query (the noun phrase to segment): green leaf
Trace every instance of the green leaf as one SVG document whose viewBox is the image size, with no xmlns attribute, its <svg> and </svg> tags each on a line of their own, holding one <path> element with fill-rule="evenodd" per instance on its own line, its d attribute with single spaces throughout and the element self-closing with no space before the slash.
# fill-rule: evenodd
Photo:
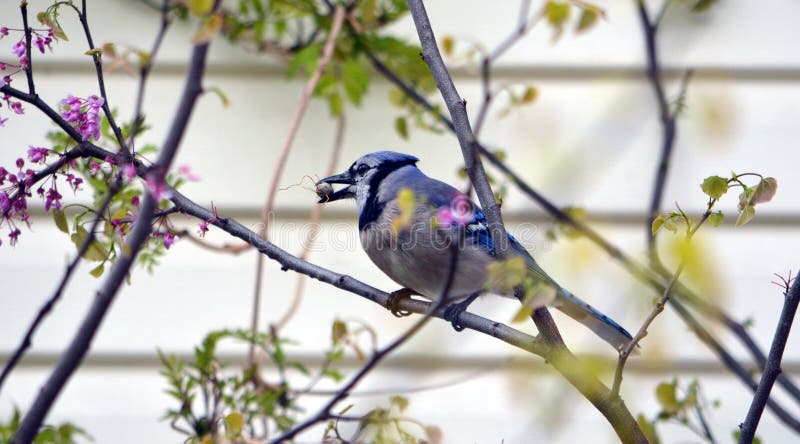
<svg viewBox="0 0 800 444">
<path fill-rule="evenodd" d="M 84 54 L 88 56 L 90 56 L 101 55 L 103 51 L 99 48 L 92 48 L 94 49 L 87 50 Z"/>
<path fill-rule="evenodd" d="M 357 105 L 360 104 L 363 96 L 367 91 L 369 83 L 369 73 L 366 67 L 356 59 L 350 58 L 342 65 L 343 81 L 343 85 L 346 93 L 351 102 Z"/>
<path fill-rule="evenodd" d="M 538 95 L 538 89 L 535 87 L 529 86 L 524 90 L 523 94 L 519 100 L 519 104 L 531 104 L 537 99 Z"/>
<path fill-rule="evenodd" d="M 524 259 L 519 256 L 501 261 L 496 261 L 488 265 L 486 269 L 488 274 L 488 278 L 485 284 L 487 289 L 492 290 L 498 290 L 502 292 L 511 290 L 518 285 L 522 284 L 528 272 L 528 267 Z"/>
<path fill-rule="evenodd" d="M 723 213 L 721 211 L 717 211 L 717 212 L 711 214 L 708 219 L 710 224 L 715 227 L 719 226 L 723 223 L 724 217 Z"/>
<path fill-rule="evenodd" d="M 710 197 L 714 199 L 720 199 L 728 190 L 728 180 L 719 176 L 710 176 L 705 178 L 701 185 L 701 190 Z"/>
<path fill-rule="evenodd" d="M 341 340 L 345 338 L 348 333 L 348 329 L 346 323 L 342 321 L 337 319 L 332 325 L 331 334 L 331 339 L 333 344 L 337 344 L 341 342 Z"/>
<path fill-rule="evenodd" d="M 328 96 L 328 100 L 329 110 L 332 116 L 337 117 L 341 115 L 344 105 L 343 99 L 339 93 L 333 93 Z"/>
<path fill-rule="evenodd" d="M 578 23 L 576 27 L 576 32 L 580 33 L 586 31 L 595 25 L 599 16 L 598 12 L 593 8 L 589 7 L 585 7 L 582 12 Z"/>
<path fill-rule="evenodd" d="M 223 21 L 221 14 L 213 14 L 203 19 L 198 31 L 194 34 L 191 40 L 193 44 L 198 45 L 206 43 L 212 39 L 222 29 Z"/>
<path fill-rule="evenodd" d="M 243 415 L 237 412 L 233 412 L 225 417 L 226 430 L 227 434 L 230 438 L 234 438 L 238 437 L 241 433 L 244 425 L 244 420 Z"/>
<path fill-rule="evenodd" d="M 188 5 L 189 9 L 191 13 L 197 16 L 206 14 L 211 11 L 215 0 L 189 0 Z"/>
<path fill-rule="evenodd" d="M 715 4 L 717 0 L 697 0 L 691 8 L 691 12 L 697 13 L 705 11 Z"/>
<path fill-rule="evenodd" d="M 525 322 L 529 319 L 533 312 L 533 307 L 525 305 L 523 305 L 516 311 L 510 322 L 510 323 L 515 324 Z"/>
<path fill-rule="evenodd" d="M 104 269 L 104 263 L 102 263 L 90 271 L 90 275 L 91 275 L 96 278 L 98 278 L 103 275 Z"/>
<path fill-rule="evenodd" d="M 640 428 L 650 444 L 660 444 L 660 440 L 655 427 L 655 422 L 648 421 L 646 417 L 642 414 L 637 415 L 637 422 Z"/>
<path fill-rule="evenodd" d="M 651 228 L 652 235 L 654 235 L 661 229 L 664 224 L 666 220 L 665 215 L 661 214 L 653 220 Z"/>
<path fill-rule="evenodd" d="M 450 36 L 444 36 L 441 43 L 442 49 L 445 54 L 445 55 L 450 56 L 452 55 L 454 48 L 454 39 Z"/>
<path fill-rule="evenodd" d="M 777 191 L 777 180 L 772 177 L 768 177 L 762 179 L 756 187 L 749 201 L 750 205 L 756 205 L 754 204 L 769 202 L 773 198 Z"/>
<path fill-rule="evenodd" d="M 220 87 L 214 86 L 215 87 L 206 88 L 206 91 L 209 91 L 213 93 L 219 97 L 221 101 L 224 108 L 228 108 L 230 105 L 230 101 L 228 97 Z M 141 150 L 139 150 L 139 153 L 141 153 Z"/>
<path fill-rule="evenodd" d="M 742 209 L 736 222 L 735 226 L 738 227 L 742 226 L 748 223 L 755 215 L 755 210 L 754 206 L 750 205 L 745 205 Z"/>
<path fill-rule="evenodd" d="M 665 412 L 673 414 L 679 411 L 681 406 L 677 399 L 676 393 L 677 381 L 674 381 L 670 383 L 660 383 L 656 388 L 656 397 L 661 407 Z"/>
<path fill-rule="evenodd" d="M 316 68 L 320 55 L 320 51 L 321 49 L 319 44 L 312 44 L 298 51 L 288 64 L 287 69 L 287 77 L 293 77 L 297 72 L 297 71 L 302 69 L 309 76 Z"/>
<path fill-rule="evenodd" d="M 554 26 L 560 27 L 568 20 L 570 11 L 570 3 L 554 1 L 548 1 L 545 6 L 545 15 L 549 23 Z"/>
<path fill-rule="evenodd" d="M 60 210 L 54 210 L 53 215 L 55 223 L 58 229 L 63 232 L 69 234 L 69 230 L 68 225 L 64 211 Z"/>
<path fill-rule="evenodd" d="M 394 126 L 396 131 L 401 138 L 407 140 L 409 136 L 407 118 L 400 116 L 395 119 Z"/>
<path fill-rule="evenodd" d="M 92 261 L 105 261 L 107 257 L 106 253 L 99 243 L 94 240 L 84 254 L 82 258 Z M 70 236 L 77 249 L 80 249 L 84 242 L 88 237 L 88 232 L 82 226 L 78 226 L 75 233 Z"/>
</svg>

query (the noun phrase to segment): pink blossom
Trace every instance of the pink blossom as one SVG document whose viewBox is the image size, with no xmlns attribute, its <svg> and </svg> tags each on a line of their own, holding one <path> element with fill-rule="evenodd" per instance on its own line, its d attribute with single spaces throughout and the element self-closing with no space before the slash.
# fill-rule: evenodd
<svg viewBox="0 0 800 444">
<path fill-rule="evenodd" d="M 137 195 L 135 195 L 131 197 L 131 204 L 136 207 L 138 207 L 140 204 L 140 197 Z"/>
<path fill-rule="evenodd" d="M 38 48 L 41 53 L 44 53 L 45 43 L 45 39 L 39 36 L 38 35 L 34 41 L 35 46 Z"/>
<path fill-rule="evenodd" d="M 202 220 L 198 223 L 199 229 L 198 234 L 202 239 L 209 230 L 209 226 L 207 221 L 203 220 Z"/>
<path fill-rule="evenodd" d="M 6 191 L 2 191 L 1 193 L 0 191 L 0 213 L 5 214 L 11 207 L 11 201 Z M 2 217 L 1 214 L 0 217 Z"/>
<path fill-rule="evenodd" d="M 3 125 L 7 122 L 8 118 L 0 118 L 0 127 L 5 126 Z"/>
<path fill-rule="evenodd" d="M 47 193 L 45 204 L 45 210 L 48 212 L 51 206 L 58 210 L 61 209 L 61 205 L 60 201 L 62 197 L 55 188 L 50 188 Z"/>
<path fill-rule="evenodd" d="M 22 107 L 21 102 L 10 102 L 10 107 L 15 113 L 20 115 L 24 114 L 24 110 Z"/>
<path fill-rule="evenodd" d="M 132 163 L 128 163 L 130 164 L 127 164 L 122 167 L 122 171 L 123 175 L 129 179 L 134 179 L 137 175 L 136 169 L 134 165 Z"/>
<path fill-rule="evenodd" d="M 12 51 L 18 58 L 22 58 L 25 54 L 26 52 L 26 48 L 24 40 L 20 40 L 12 46 Z"/>
<path fill-rule="evenodd" d="M 157 179 L 152 176 L 148 176 L 145 181 L 147 190 L 151 193 L 156 201 L 159 201 L 163 199 L 168 199 L 172 197 L 171 191 L 168 187 L 163 180 Z"/>
<path fill-rule="evenodd" d="M 90 164 L 90 174 L 96 174 L 99 170 L 101 166 L 100 163 L 93 161 Z"/>
<path fill-rule="evenodd" d="M 179 166 L 179 173 L 184 176 L 188 180 L 194 182 L 200 181 L 201 177 L 192 171 L 189 165 L 186 164 Z"/>
<path fill-rule="evenodd" d="M 100 140 L 100 123 L 101 121 L 99 111 L 102 107 L 104 103 L 104 99 L 95 95 L 90 96 L 86 99 L 82 99 L 69 94 L 67 97 L 61 100 L 61 116 L 74 126 L 86 141 L 92 137 L 96 140 Z"/>
<path fill-rule="evenodd" d="M 29 160 L 34 163 L 44 163 L 50 151 L 47 148 L 30 146 L 28 152 L 27 152 Z"/>
<path fill-rule="evenodd" d="M 0 39 L 1 39 L 9 34 L 8 28 L 6 27 L 0 27 Z"/>
<path fill-rule="evenodd" d="M 9 234 L 10 242 L 11 246 L 14 246 L 17 242 L 17 240 L 21 232 L 18 228 L 14 228 Z"/>
<path fill-rule="evenodd" d="M 170 232 L 167 232 L 163 234 L 163 242 L 166 249 L 169 249 L 174 243 L 176 241 L 180 238 Z"/>
</svg>

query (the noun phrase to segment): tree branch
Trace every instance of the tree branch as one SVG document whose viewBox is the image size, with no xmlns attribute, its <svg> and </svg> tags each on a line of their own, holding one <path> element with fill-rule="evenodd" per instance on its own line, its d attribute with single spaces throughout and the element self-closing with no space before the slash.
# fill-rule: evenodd
<svg viewBox="0 0 800 444">
<path fill-rule="evenodd" d="M 371 357 L 343 388 L 338 390 L 317 414 L 297 425 L 271 442 L 277 444 L 292 440 L 298 434 L 312 426 L 331 417 L 331 410 L 342 400 L 349 396 L 351 392 L 361 380 L 387 356 L 406 342 L 427 324 L 434 312 L 444 307 L 448 299 L 448 295 L 453 282 L 458 261 L 460 241 L 451 244 L 450 248 L 451 252 L 448 270 L 446 276 L 445 283 L 439 297 L 430 307 L 427 313 L 401 335 L 385 347 L 375 352 Z M 459 228 L 459 238 L 463 230 Z"/>
<path fill-rule="evenodd" d="M 88 351 L 95 335 L 111 304 L 128 274 L 141 247 L 149 238 L 153 213 L 158 205 L 151 193 L 146 193 L 137 219 L 127 239 L 127 253 L 123 252 L 112 267 L 104 283 L 97 293 L 95 299 L 77 332 L 39 393 L 33 404 L 24 417 L 17 432 L 12 439 L 12 444 L 28 443 L 32 441 L 57 397 Z M 154 180 L 162 182 L 179 146 L 193 111 L 195 103 L 202 91 L 202 78 L 205 71 L 208 43 L 194 46 L 181 99 L 173 121 L 156 163 L 149 173 Z"/>
<path fill-rule="evenodd" d="M 32 31 L 29 27 L 28 22 L 27 2 L 24 1 L 20 3 L 20 7 L 23 23 L 23 28 L 25 39 L 25 46 L 27 61 L 25 66 L 25 70 L 28 87 L 28 92 L 32 95 L 36 94 L 35 84 L 33 79 L 32 56 L 31 44 L 32 38 Z"/>
<path fill-rule="evenodd" d="M 487 148 L 476 141 L 480 154 L 507 177 L 519 189 L 559 222 L 572 226 L 619 263 L 635 278 L 662 294 L 670 276 L 665 270 L 653 270 L 633 259 L 602 236 L 588 225 L 573 218 L 532 187 Z M 759 367 L 763 368 L 767 358 L 742 324 L 736 321 L 718 307 L 713 305 L 678 282 L 674 291 L 676 296 L 690 304 L 703 314 L 719 322 L 731 331 L 734 335 L 747 349 Z M 428 100 L 401 79 L 376 57 L 366 46 L 365 53 L 376 70 L 418 104 L 432 113 L 450 130 L 454 132 L 455 128 L 450 119 L 436 110 Z M 693 325 L 686 308 L 681 305 L 684 310 L 676 310 L 681 318 L 686 322 L 701 341 L 708 345 L 713 352 L 717 354 L 729 370 L 740 378 L 746 385 L 750 385 L 748 373 L 739 370 L 743 368 L 719 342 L 707 342 L 712 336 L 707 329 L 695 321 Z M 778 376 L 778 382 L 795 400 L 800 401 L 800 390 L 784 373 Z M 732 357 L 724 360 L 722 354 Z M 790 423 L 794 421 L 789 415 Z M 675 307 L 674 302 L 669 305 Z"/>
<path fill-rule="evenodd" d="M 101 53 L 96 51 L 88 22 L 87 13 L 86 0 L 82 0 L 81 5 L 81 9 L 78 13 L 78 17 L 83 29 L 95 68 L 99 91 L 104 101 L 102 107 L 105 115 L 110 127 L 116 138 L 121 151 L 130 155 L 130 151 L 126 144 L 124 138 L 120 129 L 115 120 L 109 105 L 109 101 L 106 92 L 101 57 Z"/>
<path fill-rule="evenodd" d="M 120 187 L 120 178 L 117 178 L 109 189 L 108 194 L 96 211 L 97 215 L 90 228 L 87 236 L 80 246 L 76 255 L 68 265 L 54 293 L 40 309 L 36 316 L 29 327 L 21 343 L 16 349 L 6 364 L 0 376 L 0 392 L 2 392 L 2 387 L 5 380 L 31 345 L 33 337 L 41 323 L 47 316 L 60 299 L 83 256 L 95 240 L 95 232 L 100 222 L 103 218 L 102 215 L 108 207 Z"/>
<path fill-rule="evenodd" d="M 759 421 L 769 398 L 772 387 L 781 371 L 781 361 L 798 306 L 800 302 L 800 279 L 795 278 L 792 287 L 784 295 L 784 303 L 773 340 L 768 359 L 745 420 L 740 427 L 741 433 L 738 444 L 747 444 L 753 441 Z"/>
<path fill-rule="evenodd" d="M 449 111 L 465 162 L 465 166 L 487 219 L 492 240 L 494 244 L 497 257 L 504 258 L 508 244 L 508 236 L 504 227 L 500 207 L 494 197 L 478 153 L 478 146 L 470 125 L 466 110 L 466 103 L 459 95 L 439 52 L 433 32 L 423 4 L 421 0 L 409 0 L 408 4 L 421 44 L 423 56 L 435 80 Z M 545 307 L 533 311 L 532 317 L 546 343 L 550 361 L 559 372 L 603 413 L 612 425 L 623 442 L 647 442 L 638 425 L 619 397 L 612 394 L 595 378 L 589 376 L 579 370 L 581 366 L 565 346 L 555 324 Z"/>
</svg>

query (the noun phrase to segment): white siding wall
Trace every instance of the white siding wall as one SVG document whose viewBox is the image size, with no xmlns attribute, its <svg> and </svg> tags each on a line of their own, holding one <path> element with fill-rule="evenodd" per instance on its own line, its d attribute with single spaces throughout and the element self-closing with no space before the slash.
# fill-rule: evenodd
<svg viewBox="0 0 800 444">
<path fill-rule="evenodd" d="M 698 213 L 705 202 L 697 184 L 707 175 L 749 170 L 776 176 L 781 190 L 747 228 L 706 230 L 702 237 L 710 258 L 709 273 L 716 285 L 714 293 L 736 319 L 754 318 L 753 336 L 767 348 L 782 302 L 771 273 L 798 269 L 800 175 L 796 175 L 798 116 L 800 112 L 800 59 L 796 49 L 800 3 L 784 0 L 765 2 L 729 0 L 700 16 L 686 16 L 677 5 L 666 18 L 658 38 L 672 93 L 681 68 L 695 67 L 664 201 Z M 483 136 L 488 144 L 506 149 L 515 169 L 556 203 L 585 206 L 593 214 L 610 215 L 613 223 L 598 223 L 595 228 L 636 257 L 644 257 L 644 218 L 660 141 L 656 109 L 643 72 L 643 47 L 632 1 L 602 1 L 609 18 L 584 37 L 568 35 L 551 45 L 547 28 L 536 29 L 502 59 L 495 81 L 532 83 L 541 90 L 537 103 L 504 119 L 489 121 Z M 123 289 L 95 341 L 90 360 L 66 387 L 50 419 L 69 419 L 88 429 L 98 442 L 176 442 L 180 438 L 158 419 L 169 404 L 154 360 L 155 348 L 186 354 L 210 329 L 248 326 L 254 256 L 222 257 L 183 242 L 176 244 L 152 277 L 137 269 L 131 286 Z M 365 381 L 364 388 L 409 387 L 445 381 L 488 367 L 484 376 L 449 388 L 410 395 L 410 415 L 443 428 L 447 442 L 616 441 L 604 419 L 570 387 L 531 357 L 481 334 L 453 332 L 447 324 L 436 321 Z M 302 83 L 286 81 L 280 69 L 223 42 L 214 42 L 207 84 L 222 87 L 233 103 L 227 110 L 212 95 L 201 99 L 177 160 L 191 165 L 204 179 L 186 186 L 185 193 L 203 205 L 213 200 L 223 215 L 232 214 L 255 227 L 280 143 L 287 129 Z M 586 241 L 549 243 L 542 234 L 548 225 L 539 208 L 513 189 L 504 207 L 512 229 L 528 229 L 525 241 L 554 277 L 632 330 L 641 323 L 653 294 L 632 281 L 625 271 Z M 706 397 L 722 401 L 710 418 L 719 441 L 725 442 L 745 414 L 751 395 L 729 375 L 669 310 L 655 324 L 643 345 L 644 357 L 665 360 L 664 370 L 644 372 L 634 363 L 622 391 L 632 412 L 655 413 L 653 389 L 659 380 L 701 376 Z M 16 248 L 0 247 L 0 357 L 11 352 L 75 249 L 40 210 L 30 232 L 25 232 Z M 458 184 L 459 151 L 455 138 L 414 131 L 409 141 L 400 140 L 391 127 L 395 114 L 386 97 L 390 86 L 375 76 L 362 109 L 348 110 L 346 143 L 341 168 L 363 152 L 387 148 L 417 154 L 424 172 Z M 76 278 L 37 336 L 31 355 L 13 374 L 0 397 L 0 416 L 6 417 L 12 405 L 28 406 L 92 299 L 97 283 L 84 269 Z M 285 332 L 300 342 L 296 354 L 312 359 L 328 343 L 328 325 L 337 315 L 370 320 L 386 342 L 409 325 L 378 306 L 319 282 L 309 282 L 301 312 Z M 328 207 L 314 262 L 388 290 L 397 287 L 371 265 L 358 246 L 353 208 L 344 203 Z M 517 2 L 429 2 L 428 6 L 435 32 L 495 45 L 516 21 Z M 52 104 L 69 92 L 85 96 L 97 90 L 92 69 L 76 26 L 67 26 L 71 41 L 55 45 L 55 54 L 34 57 L 40 95 Z M 182 84 L 189 28 L 179 24 L 168 38 L 147 95 L 146 111 L 153 128 L 147 138 L 161 142 Z M 89 1 L 95 40 L 149 47 L 158 17 L 136 1 Z M 324 171 L 334 128 L 324 104 L 312 102 L 281 183 L 287 185 Z M 316 197 L 299 187 L 279 193 L 273 237 L 282 247 L 298 252 L 301 239 L 295 226 L 303 223 Z M 13 116 L 0 132 L 0 164 L 9 165 L 31 144 L 41 144 L 49 123 L 30 106 L 24 116 Z M 268 286 L 262 318 L 270 321 L 282 313 L 293 293 L 296 277 L 268 261 L 265 278 Z M 559 316 L 565 339 L 578 352 L 613 354 L 586 330 Z M 137 82 L 119 73 L 107 77 L 110 101 L 129 116 Z M 473 113 L 480 98 L 480 81 L 471 69 L 458 69 L 455 81 Z M 475 304 L 474 311 L 507 322 L 516 309 L 513 302 L 486 298 Z M 768 443 L 797 440 L 767 411 L 758 432 Z M 800 378 L 800 337 L 795 330 L 787 348 L 785 368 Z M 17 1 L 0 3 L 0 24 L 17 23 Z M 663 428 L 668 442 L 692 440 L 682 428 Z M 709 324 L 739 357 L 746 354 L 726 333 Z M 415 37 L 410 19 L 395 27 L 396 34 Z M 362 412 L 386 398 L 360 398 L 355 401 Z M 229 242 L 219 230 L 211 229 L 210 241 Z M 12 42 L 0 41 L 0 52 L 6 59 Z M 736 203 L 728 198 L 722 206 L 732 216 Z M 32 0 L 31 11 L 42 9 L 49 2 Z"/>
</svg>

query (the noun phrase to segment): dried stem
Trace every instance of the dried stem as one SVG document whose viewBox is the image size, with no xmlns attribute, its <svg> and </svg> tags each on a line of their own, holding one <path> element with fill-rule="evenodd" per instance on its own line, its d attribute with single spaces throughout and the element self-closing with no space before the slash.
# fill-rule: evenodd
<svg viewBox="0 0 800 444">
<path fill-rule="evenodd" d="M 300 306 L 304 292 L 306 280 L 306 276 L 302 274 L 297 274 L 295 292 L 290 306 L 280 319 L 275 323 L 274 328 L 277 331 L 281 330 L 291 319 L 296 313 Z M 316 205 L 312 210 L 308 223 L 311 228 L 303 243 L 303 247 L 298 257 L 306 261 L 311 252 L 311 248 L 319 233 L 320 227 L 319 223 L 324 205 Z M 325 176 L 329 176 L 335 173 L 336 166 L 339 160 L 343 145 L 346 122 L 344 113 L 337 118 L 337 124 L 333 147 Z"/>
<path fill-rule="evenodd" d="M 267 238 L 269 218 L 273 211 L 274 201 L 288 156 L 311 97 L 315 88 L 332 56 L 336 41 L 345 17 L 345 8 L 339 4 L 335 9 L 332 27 L 324 47 L 316 69 L 305 86 L 299 99 L 297 108 L 280 152 L 278 160 L 275 166 L 266 201 L 262 212 L 261 225 L 259 233 L 262 237 Z M 253 304 L 251 316 L 251 331 L 254 338 L 258 331 L 262 288 L 263 256 L 258 255 L 257 260 Z M 248 366 L 257 366 L 255 355 L 256 350 L 255 344 L 251 344 L 248 354 Z M 250 248 L 246 244 L 243 249 Z"/>
</svg>

